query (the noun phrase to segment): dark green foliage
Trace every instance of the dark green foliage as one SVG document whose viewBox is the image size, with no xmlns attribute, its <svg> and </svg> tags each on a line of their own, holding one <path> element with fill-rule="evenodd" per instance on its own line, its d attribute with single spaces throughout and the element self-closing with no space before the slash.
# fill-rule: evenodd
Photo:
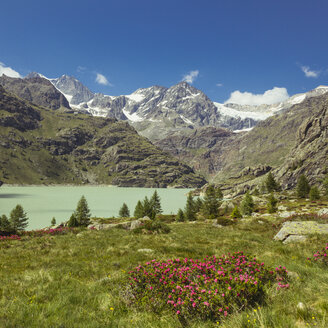
<svg viewBox="0 0 328 328">
<path fill-rule="evenodd" d="M 320 198 L 320 194 L 319 190 L 317 186 L 312 186 L 314 187 L 311 187 L 309 194 L 309 196 L 311 201 L 315 200 L 319 200 Z"/>
<path fill-rule="evenodd" d="M 197 198 L 194 203 L 195 203 L 195 209 L 196 213 L 200 212 L 202 208 L 203 204 L 203 201 L 199 198 L 201 197 L 197 197 Z"/>
<path fill-rule="evenodd" d="M 190 191 L 187 198 L 186 207 L 185 205 L 184 216 L 185 220 L 190 221 L 195 221 L 196 219 L 196 212 L 195 203 L 192 196 L 191 192 Z"/>
<path fill-rule="evenodd" d="M 221 203 L 221 201 L 223 197 L 222 190 L 221 192 L 220 188 L 215 188 L 214 184 L 210 184 L 207 188 L 205 192 L 205 195 L 203 201 L 203 205 L 202 209 L 203 213 L 206 218 L 216 218 L 219 214 L 218 210 Z"/>
<path fill-rule="evenodd" d="M 150 233 L 162 233 L 166 234 L 170 232 L 171 230 L 171 228 L 166 224 L 156 219 L 157 220 L 145 221 L 143 225 L 133 230 L 133 233 L 141 233 L 145 232 Z"/>
<path fill-rule="evenodd" d="M 227 226 L 231 225 L 235 223 L 234 221 L 228 218 L 224 217 L 220 217 L 216 219 L 216 223 L 222 226 Z"/>
<path fill-rule="evenodd" d="M 266 190 L 270 193 L 274 191 L 278 191 L 279 187 L 273 176 L 271 172 L 269 172 L 265 181 Z"/>
<path fill-rule="evenodd" d="M 90 218 L 91 216 L 89 208 L 86 200 L 84 196 L 82 196 L 77 205 L 77 207 L 74 213 L 74 217 L 75 216 L 78 223 L 78 226 L 88 226 L 90 223 Z"/>
<path fill-rule="evenodd" d="M 231 218 L 240 218 L 242 217 L 242 213 L 241 215 L 239 208 L 236 206 L 235 206 L 231 214 Z"/>
<path fill-rule="evenodd" d="M 51 225 L 53 226 L 56 225 L 56 220 L 54 216 L 51 221 Z"/>
<path fill-rule="evenodd" d="M 70 218 L 68 222 L 68 227 L 78 227 L 79 225 L 79 223 L 75 214 L 76 213 L 73 213 Z"/>
<path fill-rule="evenodd" d="M 324 191 L 326 196 L 328 196 L 328 175 L 327 175 L 323 182 Z"/>
<path fill-rule="evenodd" d="M 184 213 L 182 209 L 180 208 L 177 214 L 176 219 L 177 222 L 183 222 L 185 220 L 184 215 Z"/>
<path fill-rule="evenodd" d="M 119 211 L 119 216 L 122 217 L 130 217 L 130 212 L 128 207 L 126 203 L 123 203 L 123 204 Z"/>
<path fill-rule="evenodd" d="M 138 218 L 142 218 L 143 216 L 143 206 L 140 200 L 137 203 L 137 204 L 134 211 L 134 217 Z"/>
<path fill-rule="evenodd" d="M 12 230 L 12 228 L 10 222 L 7 217 L 6 215 L 2 215 L 0 218 L 0 231 L 7 232 L 11 232 Z"/>
<path fill-rule="evenodd" d="M 161 214 L 163 212 L 161 206 L 160 198 L 156 190 L 155 190 L 150 201 L 152 208 L 155 214 L 155 217 L 157 214 Z"/>
<path fill-rule="evenodd" d="M 273 193 L 271 193 L 267 200 L 268 200 L 267 207 L 268 212 L 270 213 L 274 213 L 276 212 L 278 208 L 277 207 L 278 200 L 274 197 Z"/>
<path fill-rule="evenodd" d="M 155 219 L 156 214 L 154 210 L 153 209 L 151 201 L 149 200 L 147 196 L 146 196 L 142 204 L 143 210 L 143 217 L 146 216 L 148 216 L 151 220 Z"/>
<path fill-rule="evenodd" d="M 298 181 L 296 189 L 297 189 L 297 196 L 300 198 L 306 198 L 308 195 L 310 191 L 310 186 L 306 177 L 303 173 L 299 178 Z"/>
<path fill-rule="evenodd" d="M 251 215 L 254 209 L 254 202 L 252 197 L 249 192 L 250 191 L 247 191 L 241 204 L 241 210 L 244 216 L 245 215 Z"/>
<path fill-rule="evenodd" d="M 14 232 L 24 231 L 25 229 L 28 225 L 28 218 L 25 212 L 24 211 L 22 206 L 18 204 L 11 212 L 9 222 L 10 220 L 10 224 Z"/>
</svg>

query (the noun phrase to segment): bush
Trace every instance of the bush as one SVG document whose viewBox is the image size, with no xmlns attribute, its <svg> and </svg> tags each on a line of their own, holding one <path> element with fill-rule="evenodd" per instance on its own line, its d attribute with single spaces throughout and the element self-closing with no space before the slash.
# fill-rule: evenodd
<svg viewBox="0 0 328 328">
<path fill-rule="evenodd" d="M 227 226 L 231 225 L 235 223 L 234 221 L 228 218 L 222 217 L 220 217 L 216 219 L 216 223 L 222 226 Z"/>
<path fill-rule="evenodd" d="M 297 196 L 300 198 L 306 198 L 308 195 L 310 190 L 310 186 L 307 179 L 303 173 L 299 178 L 297 184 L 296 191 L 297 189 Z"/>
<path fill-rule="evenodd" d="M 150 221 L 145 221 L 142 225 L 132 231 L 135 233 L 144 233 L 142 232 L 151 233 L 162 233 L 166 234 L 170 232 L 171 231 L 170 227 L 166 224 L 158 220 L 154 220 Z"/>
<path fill-rule="evenodd" d="M 155 260 L 139 266 L 129 273 L 131 299 L 136 305 L 158 313 L 166 309 L 177 315 L 180 321 L 186 324 L 189 319 L 196 319 L 216 321 L 239 309 L 258 304 L 264 301 L 266 295 L 264 286 L 272 284 L 275 280 L 279 282 L 278 289 L 290 287 L 285 283 L 287 278 L 287 272 L 285 268 L 278 267 L 274 269 L 265 267 L 260 261 L 253 257 L 245 255 L 241 252 L 220 256 L 207 257 L 202 261 L 185 258 L 159 262 Z"/>
<path fill-rule="evenodd" d="M 185 221 L 184 214 L 183 210 L 181 209 L 180 208 L 177 214 L 176 219 L 177 222 L 181 222 Z"/>
<path fill-rule="evenodd" d="M 268 213 L 273 213 L 277 212 L 278 208 L 277 207 L 278 200 L 274 197 L 273 193 L 271 193 L 267 200 L 268 200 L 267 207 Z"/>
<path fill-rule="evenodd" d="M 322 249 L 318 251 L 313 254 L 313 258 L 308 258 L 309 261 L 317 262 L 325 265 L 328 266 L 328 242 Z"/>
</svg>

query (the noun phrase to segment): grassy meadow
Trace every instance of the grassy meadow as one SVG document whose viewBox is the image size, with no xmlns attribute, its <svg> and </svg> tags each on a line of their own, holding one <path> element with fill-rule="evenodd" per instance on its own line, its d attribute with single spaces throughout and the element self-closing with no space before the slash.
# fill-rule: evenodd
<svg viewBox="0 0 328 328">
<path fill-rule="evenodd" d="M 219 256 L 229 252 L 242 251 L 255 256 L 269 267 L 286 266 L 287 270 L 293 273 L 289 281 L 290 289 L 277 290 L 276 285 L 267 288 L 265 302 L 241 311 L 237 311 L 218 322 L 192 320 L 187 323 L 188 327 L 227 327 L 231 328 L 246 327 L 328 327 L 328 267 L 323 264 L 308 262 L 307 257 L 313 257 L 313 253 L 324 246 L 328 239 L 323 235 L 313 235 L 306 242 L 285 245 L 272 239 L 278 230 L 272 217 L 250 218 L 222 228 L 214 228 L 211 222 L 170 223 L 171 232 L 167 234 L 138 234 L 118 228 L 106 231 L 80 230 L 65 235 L 34 237 L 24 237 L 20 240 L 0 241 L 0 327 L 51 327 L 55 328 L 84 327 L 166 327 L 183 327 L 174 312 L 167 310 L 157 313 L 133 305 L 127 298 L 128 271 L 133 269 L 138 265 L 154 259 L 158 261 L 185 257 L 199 259 L 213 255 Z M 299 302 L 304 304 L 300 309 Z"/>
</svg>

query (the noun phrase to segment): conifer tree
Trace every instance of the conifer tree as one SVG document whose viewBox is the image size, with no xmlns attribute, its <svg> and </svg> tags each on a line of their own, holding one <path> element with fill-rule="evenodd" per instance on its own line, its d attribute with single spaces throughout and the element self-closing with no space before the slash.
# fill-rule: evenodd
<svg viewBox="0 0 328 328">
<path fill-rule="evenodd" d="M 297 196 L 300 198 L 304 198 L 308 196 L 310 190 L 310 186 L 306 177 L 303 173 L 299 178 L 298 180 L 296 190 L 297 188 Z"/>
<path fill-rule="evenodd" d="M 235 206 L 231 214 L 231 218 L 241 218 L 242 216 L 237 206 Z"/>
<path fill-rule="evenodd" d="M 309 194 L 310 200 L 312 201 L 321 199 L 320 198 L 320 194 L 319 190 L 317 186 L 312 186 L 314 187 L 311 187 Z"/>
<path fill-rule="evenodd" d="M 77 205 L 77 207 L 74 213 L 75 216 L 77 220 L 79 226 L 87 226 L 90 224 L 90 220 L 91 214 L 85 197 L 83 196 L 82 196 Z"/>
<path fill-rule="evenodd" d="M 0 218 L 0 230 L 6 232 L 11 232 L 13 230 L 11 226 L 10 222 L 7 217 L 6 215 L 2 215 Z"/>
<path fill-rule="evenodd" d="M 217 217 L 218 216 L 219 206 L 221 205 L 221 201 L 223 197 L 222 191 L 218 188 L 216 189 L 214 185 L 210 184 L 207 188 L 205 192 L 205 197 L 204 195 L 202 210 L 206 218 L 210 218 L 213 219 Z"/>
<path fill-rule="evenodd" d="M 156 215 L 154 211 L 151 203 L 147 196 L 146 196 L 142 204 L 143 210 L 143 216 L 147 216 L 151 219 L 154 220 Z"/>
<path fill-rule="evenodd" d="M 184 212 L 184 216 L 185 220 L 190 221 L 195 221 L 196 219 L 196 214 L 195 203 L 192 196 L 191 192 L 189 192 L 188 195 L 186 204 Z"/>
<path fill-rule="evenodd" d="M 276 212 L 278 208 L 277 207 L 278 200 L 274 197 L 273 193 L 272 192 L 268 198 L 267 209 L 269 213 L 274 213 Z"/>
<path fill-rule="evenodd" d="M 134 217 L 136 218 L 140 218 L 144 217 L 144 211 L 143 206 L 140 200 L 137 203 L 137 204 L 134 211 Z"/>
<path fill-rule="evenodd" d="M 273 176 L 271 172 L 269 172 L 267 177 L 265 181 L 265 184 L 267 192 L 271 193 L 271 192 L 279 190 L 278 185 Z"/>
<path fill-rule="evenodd" d="M 24 211 L 22 206 L 18 204 L 11 212 L 9 222 L 10 220 L 10 224 L 14 232 L 23 231 L 27 227 L 28 223 L 28 219 L 27 215 Z"/>
<path fill-rule="evenodd" d="M 130 212 L 128 207 L 126 203 L 123 203 L 123 204 L 119 211 L 119 216 L 122 217 L 128 217 L 130 216 Z"/>
<path fill-rule="evenodd" d="M 243 215 L 251 215 L 254 209 L 254 202 L 252 197 L 249 192 L 250 191 L 247 191 L 241 204 L 241 208 Z"/>
<path fill-rule="evenodd" d="M 72 213 L 72 214 L 68 222 L 68 227 L 78 227 L 79 225 L 79 223 L 75 214 L 76 213 Z"/>
<path fill-rule="evenodd" d="M 152 196 L 151 201 L 150 199 L 151 206 L 155 214 L 156 215 L 162 213 L 161 202 L 160 203 L 160 198 L 157 192 L 157 190 L 156 189 Z"/>
<path fill-rule="evenodd" d="M 182 209 L 180 208 L 177 214 L 176 219 L 177 222 L 183 222 L 185 220 L 184 215 L 184 213 Z"/>
<path fill-rule="evenodd" d="M 56 220 L 54 216 L 51 221 L 51 225 L 53 226 L 56 225 Z"/>
<path fill-rule="evenodd" d="M 196 197 L 198 198 L 194 201 L 195 205 L 195 209 L 196 213 L 200 212 L 202 208 L 203 204 L 203 201 L 199 198 L 201 197 Z"/>
</svg>

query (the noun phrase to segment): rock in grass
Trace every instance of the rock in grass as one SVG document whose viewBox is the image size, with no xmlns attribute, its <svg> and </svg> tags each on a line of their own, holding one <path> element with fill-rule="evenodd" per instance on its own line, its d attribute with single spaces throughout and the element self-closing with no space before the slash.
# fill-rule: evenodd
<svg viewBox="0 0 328 328">
<path fill-rule="evenodd" d="M 146 253 L 151 253 L 155 251 L 151 249 L 145 249 L 147 248 L 143 249 L 138 249 L 137 252 Z"/>
<path fill-rule="evenodd" d="M 304 241 L 306 235 L 318 233 L 319 234 L 328 234 L 328 224 L 320 224 L 314 221 L 288 221 L 283 224 L 281 229 L 274 238 L 274 240 L 282 241 L 285 243 L 300 241 Z"/>
<path fill-rule="evenodd" d="M 328 215 L 328 208 L 324 208 L 318 211 L 318 215 Z"/>
</svg>

